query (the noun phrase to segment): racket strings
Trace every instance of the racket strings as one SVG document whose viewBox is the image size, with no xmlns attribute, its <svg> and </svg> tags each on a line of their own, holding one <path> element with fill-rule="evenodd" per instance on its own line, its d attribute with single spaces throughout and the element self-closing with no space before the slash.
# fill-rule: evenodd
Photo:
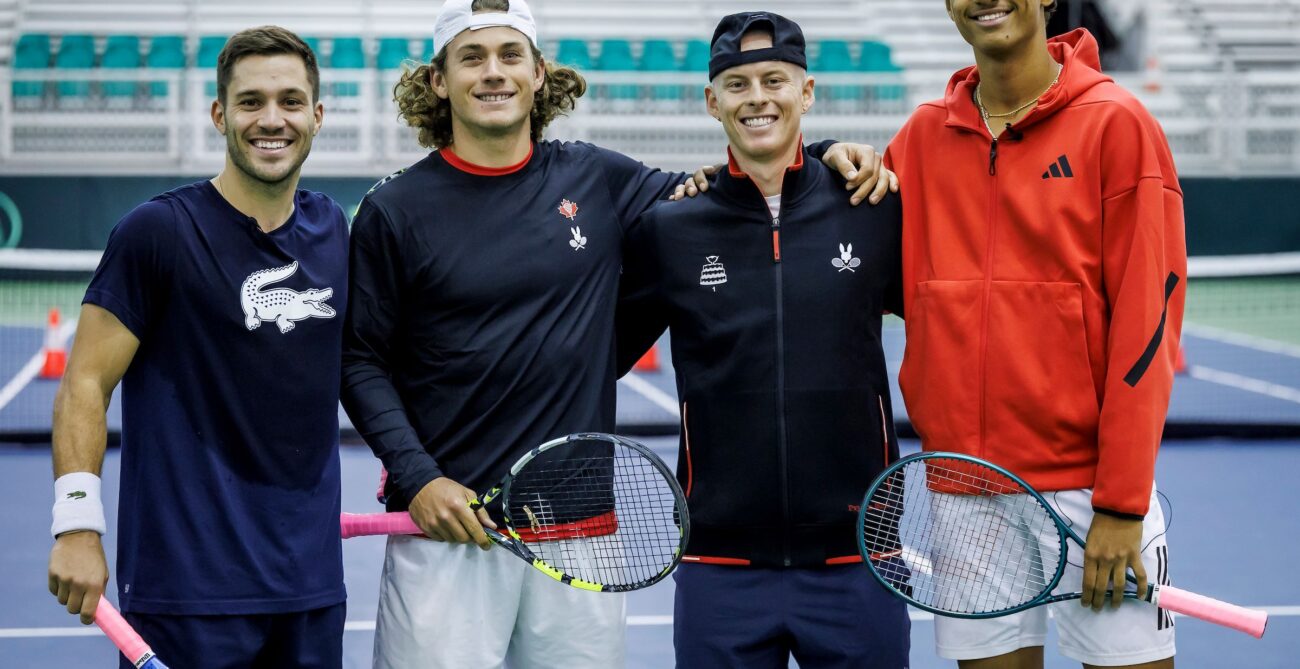
<svg viewBox="0 0 1300 669">
<path fill-rule="evenodd" d="M 889 584 L 923 605 L 954 613 L 990 613 L 1026 605 L 1050 589 L 1057 575 L 1060 556 L 1042 553 L 1038 537 L 1057 534 L 1052 519 L 1035 496 L 1029 495 L 1016 481 L 991 469 L 959 459 L 931 458 L 907 464 L 878 486 L 869 500 L 863 524 L 864 542 L 875 570 Z"/>
<path fill-rule="evenodd" d="M 654 580 L 676 561 L 681 550 L 683 517 L 680 501 L 663 470 L 638 450 L 623 443 L 574 441 L 541 454 L 517 473 L 502 496 L 511 524 L 538 558 L 574 578 L 617 588 Z"/>
</svg>

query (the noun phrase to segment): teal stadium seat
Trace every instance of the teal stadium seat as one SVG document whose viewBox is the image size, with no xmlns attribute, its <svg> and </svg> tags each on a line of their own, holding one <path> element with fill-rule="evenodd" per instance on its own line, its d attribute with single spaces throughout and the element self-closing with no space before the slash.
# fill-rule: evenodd
<svg viewBox="0 0 1300 669">
<path fill-rule="evenodd" d="M 186 66 L 186 55 L 184 49 L 184 38 L 176 35 L 153 36 L 150 43 L 149 53 L 146 57 L 145 66 L 151 69 L 166 69 L 181 70 Z M 168 82 L 157 81 L 149 83 L 149 95 L 154 98 L 162 98 L 168 94 Z"/>
<path fill-rule="evenodd" d="M 630 43 L 623 39 L 607 39 L 602 41 L 600 54 L 597 64 L 597 69 L 605 71 L 628 72 L 636 70 L 636 62 L 632 56 Z M 634 85 L 610 85 L 608 89 L 608 97 L 617 100 L 629 100 L 638 98 L 638 88 Z"/>
<path fill-rule="evenodd" d="M 708 41 L 694 39 L 687 42 L 685 56 L 682 66 L 683 71 L 700 72 L 707 72 L 710 58 L 710 45 Z"/>
<path fill-rule="evenodd" d="M 397 37 L 380 37 L 376 65 L 377 69 L 383 71 L 400 69 L 402 63 L 410 57 L 409 51 L 410 39 Z"/>
<path fill-rule="evenodd" d="M 852 72 L 855 68 L 849 49 L 848 43 L 842 40 L 822 40 L 820 44 L 818 55 L 812 69 L 814 74 L 826 74 Z M 832 102 L 855 99 L 857 92 L 854 86 L 838 85 L 828 86 L 829 97 Z"/>
<path fill-rule="evenodd" d="M 672 44 L 668 40 L 656 39 L 651 39 L 644 42 L 642 57 L 640 63 L 640 70 L 647 72 L 674 72 L 679 70 Z M 682 98 L 682 92 L 678 86 L 668 85 L 658 85 L 651 88 L 652 98 L 658 100 L 678 100 Z"/>
<path fill-rule="evenodd" d="M 315 36 L 304 37 L 303 40 L 316 56 L 318 63 L 318 67 L 321 63 L 322 59 L 321 60 L 320 38 Z"/>
<path fill-rule="evenodd" d="M 892 61 L 891 49 L 888 45 L 874 40 L 866 40 L 861 43 L 861 53 L 858 70 L 868 72 L 892 72 L 901 71 L 900 67 L 896 66 Z"/>
<path fill-rule="evenodd" d="M 16 46 L 14 56 L 14 70 L 44 70 L 50 67 L 50 49 L 51 43 L 49 35 L 43 34 L 25 34 L 20 37 Z M 45 83 L 37 81 L 24 81 L 12 83 L 12 91 L 15 98 L 38 99 L 42 97 L 45 89 Z"/>
<path fill-rule="evenodd" d="M 329 62 L 329 66 L 334 69 L 361 70 L 366 68 L 365 56 L 361 38 L 357 37 L 335 37 L 333 41 Z M 345 97 L 354 97 L 359 95 L 359 83 L 355 81 L 342 81 L 335 84 L 333 88 L 335 95 Z"/>
<path fill-rule="evenodd" d="M 134 35 L 110 35 L 106 41 L 106 46 L 101 65 L 106 69 L 139 69 L 141 65 L 140 42 L 139 37 Z M 135 96 L 138 89 L 137 83 L 132 81 L 108 81 L 103 83 L 103 92 L 106 97 L 122 98 Z"/>
<path fill-rule="evenodd" d="M 200 38 L 199 47 L 196 58 L 196 66 L 204 77 L 214 77 L 205 87 L 205 95 L 211 98 L 215 98 L 217 94 L 217 86 L 215 79 L 215 72 L 220 53 L 228 39 L 228 36 L 217 36 L 209 35 Z"/>
<path fill-rule="evenodd" d="M 866 40 L 862 42 L 858 70 L 863 72 L 884 73 L 892 73 L 901 72 L 902 68 L 893 63 L 891 49 L 887 44 L 872 40 Z M 896 102 L 903 100 L 905 96 L 905 89 L 902 85 L 875 85 L 869 92 L 876 100 Z"/>
<path fill-rule="evenodd" d="M 62 37 L 59 49 L 55 59 L 55 69 L 90 69 L 94 67 L 95 61 L 94 41 L 92 35 L 66 35 Z M 89 97 L 90 89 L 90 82 L 83 80 L 79 81 L 60 81 L 57 87 L 60 99 L 77 100 L 83 100 Z"/>
<path fill-rule="evenodd" d="M 578 69 L 579 71 L 594 68 L 586 40 L 578 39 L 560 39 L 557 48 L 556 63 Z"/>
</svg>

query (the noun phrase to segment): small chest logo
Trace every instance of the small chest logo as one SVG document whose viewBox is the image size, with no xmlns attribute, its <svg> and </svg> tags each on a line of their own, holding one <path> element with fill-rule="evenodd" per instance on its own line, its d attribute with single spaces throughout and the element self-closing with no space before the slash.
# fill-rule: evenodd
<svg viewBox="0 0 1300 669">
<path fill-rule="evenodd" d="M 710 287 L 712 291 L 716 292 L 718 285 L 725 284 L 728 280 L 726 274 L 724 265 L 719 262 L 719 256 L 714 255 L 706 257 L 706 264 L 703 266 L 700 279 L 700 286 Z"/>
<path fill-rule="evenodd" d="M 569 245 L 576 251 L 585 249 L 587 241 L 587 237 L 583 236 L 579 227 L 576 226 L 570 229 L 573 236 L 573 238 L 569 240 Z"/>
<path fill-rule="evenodd" d="M 572 221 L 576 218 L 579 208 L 577 204 L 571 201 L 564 199 L 558 209 L 559 213 Z"/>
<path fill-rule="evenodd" d="M 861 262 L 860 258 L 854 257 L 852 252 L 853 248 L 851 244 L 839 244 L 840 256 L 832 259 L 832 265 L 837 268 L 837 273 L 847 270 L 855 273 L 856 268 L 860 266 Z"/>
<path fill-rule="evenodd" d="M 1062 154 L 1055 162 L 1051 163 L 1043 174 L 1041 178 L 1045 180 L 1059 178 L 1073 178 L 1073 172 L 1066 155 Z"/>
</svg>

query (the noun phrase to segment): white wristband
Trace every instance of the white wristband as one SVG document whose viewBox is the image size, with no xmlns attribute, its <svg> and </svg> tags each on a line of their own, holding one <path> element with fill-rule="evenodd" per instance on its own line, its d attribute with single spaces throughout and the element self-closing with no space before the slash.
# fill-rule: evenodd
<svg viewBox="0 0 1300 669">
<path fill-rule="evenodd" d="M 100 495 L 101 491 L 101 481 L 99 477 L 87 472 L 73 472 L 60 477 L 54 482 L 55 501 L 53 507 L 53 522 L 51 528 L 51 535 L 56 538 L 61 534 L 74 531 L 93 530 L 102 536 L 106 531 L 106 520 Z"/>
</svg>

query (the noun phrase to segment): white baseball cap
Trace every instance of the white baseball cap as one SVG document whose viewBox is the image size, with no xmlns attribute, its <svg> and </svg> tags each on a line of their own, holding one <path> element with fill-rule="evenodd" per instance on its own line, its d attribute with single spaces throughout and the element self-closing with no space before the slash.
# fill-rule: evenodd
<svg viewBox="0 0 1300 669">
<path fill-rule="evenodd" d="M 537 46 L 536 22 L 525 0 L 508 0 L 509 11 L 486 11 L 476 14 L 472 9 L 472 0 L 447 0 L 437 16 L 434 28 L 434 41 L 440 53 L 457 35 L 466 30 L 475 30 L 491 27 L 507 27 L 512 28 L 527 36 L 533 46 Z"/>
</svg>

